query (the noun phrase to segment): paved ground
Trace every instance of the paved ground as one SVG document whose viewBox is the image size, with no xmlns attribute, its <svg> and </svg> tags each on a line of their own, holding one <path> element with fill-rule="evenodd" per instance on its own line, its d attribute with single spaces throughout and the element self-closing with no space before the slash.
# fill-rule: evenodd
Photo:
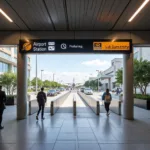
<svg viewBox="0 0 150 150">
<path fill-rule="evenodd" d="M 72 113 L 61 112 L 57 113 L 52 117 L 47 113 L 45 115 L 45 121 L 40 120 L 36 123 L 35 115 L 29 116 L 27 120 L 15 121 L 15 107 L 8 107 L 4 115 L 4 121 L 5 129 L 0 132 L 0 150 L 92 150 L 150 150 L 150 111 L 146 111 L 146 110 L 135 107 L 135 120 L 133 121 L 125 120 L 120 116 L 111 113 L 110 117 L 107 117 L 105 113 L 101 113 L 100 116 L 97 116 L 88 109 L 83 107 L 87 105 L 80 101 L 79 100 L 78 104 L 82 108 L 78 107 L 78 113 L 77 117 L 73 117 Z M 67 99 L 68 103 L 72 101 L 73 92 Z M 65 107 L 65 103 L 61 106 Z"/>
</svg>

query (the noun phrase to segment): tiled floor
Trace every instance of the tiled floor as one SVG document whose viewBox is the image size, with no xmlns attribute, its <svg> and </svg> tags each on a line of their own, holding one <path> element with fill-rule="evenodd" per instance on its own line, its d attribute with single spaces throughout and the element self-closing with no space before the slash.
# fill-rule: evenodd
<svg viewBox="0 0 150 150">
<path fill-rule="evenodd" d="M 5 129 L 0 132 L 0 150 L 150 150 L 150 111 L 148 111 L 135 107 L 135 120 L 133 121 L 125 120 L 120 116 L 111 113 L 110 117 L 107 117 L 105 113 L 101 113 L 100 116 L 97 116 L 93 113 L 81 102 L 77 103 L 82 105 L 78 112 L 77 117 L 73 117 L 72 113 L 68 112 L 60 112 L 51 117 L 47 112 L 45 115 L 45 121 L 39 120 L 38 123 L 35 119 L 35 115 L 30 116 L 27 120 L 15 121 L 15 107 L 10 107 L 6 109 L 4 116 L 4 121 Z M 72 95 L 67 98 L 68 102 Z"/>
</svg>

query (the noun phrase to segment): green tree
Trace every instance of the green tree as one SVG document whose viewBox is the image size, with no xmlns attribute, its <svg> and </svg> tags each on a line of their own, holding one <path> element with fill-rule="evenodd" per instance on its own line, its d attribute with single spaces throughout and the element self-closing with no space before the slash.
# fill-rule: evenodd
<svg viewBox="0 0 150 150">
<path fill-rule="evenodd" d="M 5 87 L 7 91 L 7 95 L 13 94 L 16 89 L 17 85 L 17 75 L 11 72 L 7 72 L 1 75 L 0 76 L 0 84 L 4 87 Z"/>
<path fill-rule="evenodd" d="M 116 72 L 116 83 L 120 84 L 121 86 L 123 83 L 123 71 L 124 70 L 120 69 Z"/>
<path fill-rule="evenodd" d="M 33 78 L 31 82 L 32 86 L 34 86 L 35 88 L 36 84 L 36 78 L 37 77 Z M 37 79 L 37 83 L 38 87 L 41 87 L 42 86 L 42 82 L 38 77 Z"/>
<path fill-rule="evenodd" d="M 150 61 L 144 60 L 142 58 L 139 60 L 134 60 L 134 75 L 135 85 L 137 85 L 140 89 L 141 93 L 144 95 L 146 95 L 147 91 L 147 87 L 150 82 Z"/>
<path fill-rule="evenodd" d="M 45 80 L 43 83 L 43 86 L 47 88 L 50 88 L 51 86 L 51 82 L 49 80 Z"/>
<path fill-rule="evenodd" d="M 135 59 L 134 62 L 134 87 L 135 93 L 136 95 L 136 91 L 137 87 L 139 87 L 142 94 L 142 95 L 146 95 L 147 91 L 147 87 L 150 82 L 150 61 L 145 60 L 141 59 L 139 60 Z M 116 77 L 117 83 L 121 84 L 123 83 L 122 78 L 123 80 L 123 73 L 122 69 L 119 69 L 117 72 Z"/>
</svg>

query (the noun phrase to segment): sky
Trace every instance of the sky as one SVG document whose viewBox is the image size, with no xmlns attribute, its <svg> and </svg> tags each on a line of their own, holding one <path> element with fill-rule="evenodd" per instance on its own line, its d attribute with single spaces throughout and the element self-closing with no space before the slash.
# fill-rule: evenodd
<svg viewBox="0 0 150 150">
<path fill-rule="evenodd" d="M 98 54 L 77 54 L 79 55 L 72 54 L 74 55 L 66 54 L 55 54 L 51 55 L 47 54 L 41 55 L 42 54 L 38 55 L 37 56 L 38 76 L 41 80 L 41 70 L 45 70 L 42 73 L 42 80 L 53 80 L 53 73 L 54 75 L 54 80 L 61 83 L 73 83 L 73 78 L 75 83 L 84 83 L 90 77 L 96 77 L 97 75 L 96 69 L 97 70 L 103 71 L 111 67 L 111 60 L 115 58 L 121 58 L 124 56 L 120 55 L 116 55 L 104 54 L 106 55 Z M 31 59 L 31 79 L 33 79 L 36 75 L 36 55 L 32 55 L 34 54 L 30 55 Z"/>
</svg>

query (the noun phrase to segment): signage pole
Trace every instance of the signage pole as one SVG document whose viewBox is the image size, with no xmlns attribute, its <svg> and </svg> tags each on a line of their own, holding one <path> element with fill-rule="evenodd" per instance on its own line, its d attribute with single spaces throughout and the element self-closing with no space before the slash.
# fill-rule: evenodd
<svg viewBox="0 0 150 150">
<path fill-rule="evenodd" d="M 37 85 L 38 87 L 37 82 L 37 53 L 36 56 L 36 95 L 37 93 Z"/>
</svg>

